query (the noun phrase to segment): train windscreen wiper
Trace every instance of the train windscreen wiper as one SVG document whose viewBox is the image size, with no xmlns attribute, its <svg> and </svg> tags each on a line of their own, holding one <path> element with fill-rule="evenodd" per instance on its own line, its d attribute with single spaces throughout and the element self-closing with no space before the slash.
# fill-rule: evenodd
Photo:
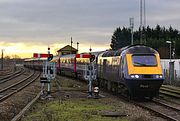
<svg viewBox="0 0 180 121">
<path fill-rule="evenodd" d="M 138 62 L 134 62 L 135 65 L 142 66 L 149 66 L 149 65 L 142 63 Z"/>
</svg>

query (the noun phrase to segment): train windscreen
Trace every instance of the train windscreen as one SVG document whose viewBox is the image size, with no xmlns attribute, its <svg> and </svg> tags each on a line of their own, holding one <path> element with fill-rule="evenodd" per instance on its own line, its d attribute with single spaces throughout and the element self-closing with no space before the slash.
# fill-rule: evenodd
<svg viewBox="0 0 180 121">
<path fill-rule="evenodd" d="M 132 57 L 133 65 L 138 66 L 156 66 L 157 65 L 156 56 L 154 55 L 133 55 Z"/>
</svg>

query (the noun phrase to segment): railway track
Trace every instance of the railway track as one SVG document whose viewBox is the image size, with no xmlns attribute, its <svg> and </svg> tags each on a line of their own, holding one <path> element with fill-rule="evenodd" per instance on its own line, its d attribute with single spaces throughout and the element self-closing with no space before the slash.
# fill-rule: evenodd
<svg viewBox="0 0 180 121">
<path fill-rule="evenodd" d="M 21 74 L 25 73 L 25 69 L 23 68 L 20 69 L 20 70 L 12 74 L 6 76 L 2 78 L 0 78 L 0 84 L 1 84 L 12 79 L 21 75 Z"/>
<path fill-rule="evenodd" d="M 0 90 L 0 97 L 1 95 L 0 99 L 0 103 L 1 102 L 8 98 L 14 94 L 18 92 L 29 85 L 30 84 L 32 83 L 39 78 L 41 73 L 39 72 L 35 72 L 34 70 L 34 73 L 27 77 L 19 81 L 18 82 L 11 85 L 7 87 Z"/>
<path fill-rule="evenodd" d="M 170 97 L 180 99 L 180 88 L 176 87 L 174 87 L 166 85 L 162 85 L 160 89 L 160 95 L 164 95 Z"/>
<path fill-rule="evenodd" d="M 134 104 L 139 106 L 152 112 L 153 113 L 154 113 L 165 119 L 173 121 L 179 121 L 180 119 L 180 109 L 175 107 L 173 107 L 171 106 L 156 100 L 152 100 L 151 102 L 133 102 Z"/>
<path fill-rule="evenodd" d="M 9 68 L 5 70 L 0 70 L 0 77 L 7 76 L 5 75 L 10 75 L 12 72 L 13 74 L 13 72 L 12 68 Z"/>
</svg>

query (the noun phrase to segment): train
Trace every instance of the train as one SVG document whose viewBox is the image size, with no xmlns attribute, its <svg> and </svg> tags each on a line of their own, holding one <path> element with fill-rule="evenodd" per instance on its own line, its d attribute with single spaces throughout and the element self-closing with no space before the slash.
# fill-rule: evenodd
<svg viewBox="0 0 180 121">
<path fill-rule="evenodd" d="M 160 87 L 164 81 L 164 77 L 160 61 L 160 56 L 158 52 L 152 48 L 144 45 L 136 44 L 138 45 L 130 45 L 115 51 L 111 50 L 104 51 L 98 52 L 87 53 L 75 54 L 71 54 L 59 56 L 55 57 L 50 61 L 56 63 L 57 73 L 63 75 L 67 75 L 75 78 L 79 78 L 83 80 L 87 80 L 88 72 L 88 68 L 90 64 L 93 65 L 93 75 L 95 80 L 94 84 L 101 88 L 106 89 L 115 93 L 122 95 L 131 99 L 140 98 L 147 98 L 151 100 L 158 94 Z M 25 67 L 34 68 L 42 70 L 42 65 L 45 60 L 34 60 L 25 60 Z"/>
</svg>

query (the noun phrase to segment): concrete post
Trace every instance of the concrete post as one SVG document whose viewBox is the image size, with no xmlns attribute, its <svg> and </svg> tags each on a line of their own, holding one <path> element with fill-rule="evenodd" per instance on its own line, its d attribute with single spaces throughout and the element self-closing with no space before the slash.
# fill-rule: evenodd
<svg viewBox="0 0 180 121">
<path fill-rule="evenodd" d="M 171 85 L 173 80 L 174 82 L 174 61 L 170 62 L 169 63 L 169 81 Z"/>
</svg>

